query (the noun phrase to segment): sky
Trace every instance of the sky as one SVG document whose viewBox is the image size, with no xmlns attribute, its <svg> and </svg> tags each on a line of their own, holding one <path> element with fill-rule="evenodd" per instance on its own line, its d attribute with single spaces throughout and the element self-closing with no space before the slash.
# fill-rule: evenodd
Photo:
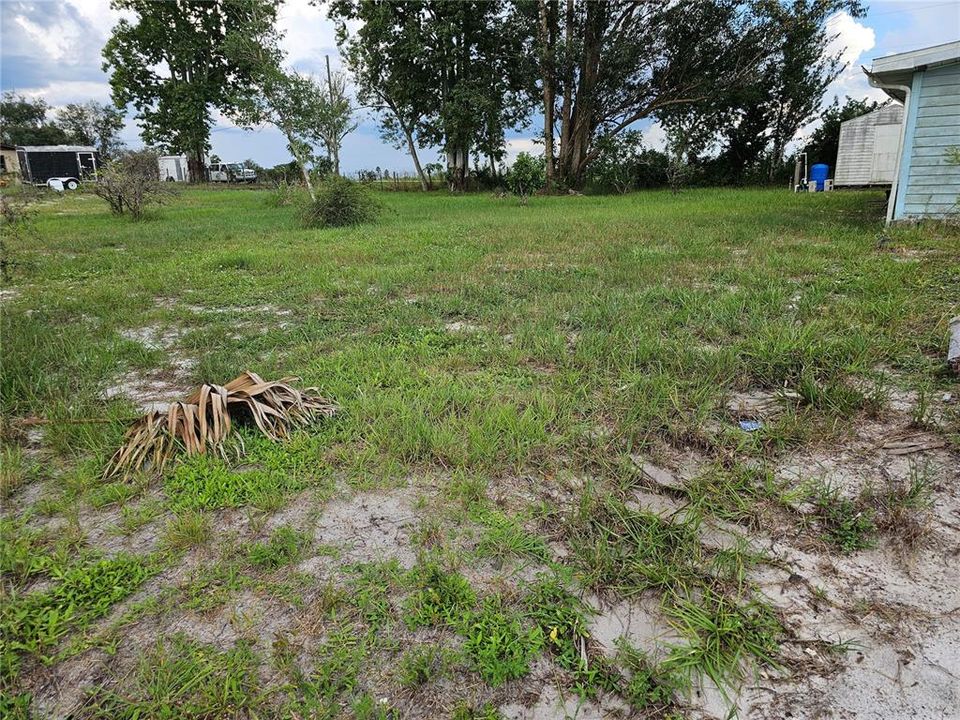
<svg viewBox="0 0 960 720">
<path fill-rule="evenodd" d="M 120 14 L 110 7 L 110 0 L 0 0 L 0 88 L 32 97 L 41 97 L 54 107 L 90 100 L 109 102 L 108 75 L 101 69 L 101 49 Z M 849 66 L 827 91 L 827 103 L 835 96 L 885 98 L 882 92 L 869 86 L 860 66 L 870 66 L 874 58 L 960 39 L 960 0 L 867 0 L 870 9 L 864 18 L 855 19 L 842 12 L 829 20 L 829 28 L 837 34 L 836 46 Z M 290 64 L 300 71 L 320 73 L 327 54 L 334 69 L 341 66 L 332 22 L 327 19 L 325 8 L 309 4 L 309 0 L 286 0 L 279 19 Z M 269 126 L 246 132 L 218 114 L 211 136 L 212 152 L 231 162 L 249 158 L 266 167 L 289 161 L 285 140 L 275 128 Z M 380 140 L 375 117 L 361 110 L 358 128 L 345 139 L 341 154 L 342 168 L 348 173 L 376 167 L 401 173 L 412 173 L 412 163 L 407 154 Z M 542 123 L 508 133 L 508 161 L 520 151 L 537 151 L 537 138 L 542 132 Z M 657 124 L 640 123 L 646 145 L 662 148 L 663 133 Z M 131 116 L 121 136 L 131 148 L 141 145 L 138 127 Z M 422 163 L 439 160 L 436 148 L 428 148 L 421 151 Z"/>
</svg>

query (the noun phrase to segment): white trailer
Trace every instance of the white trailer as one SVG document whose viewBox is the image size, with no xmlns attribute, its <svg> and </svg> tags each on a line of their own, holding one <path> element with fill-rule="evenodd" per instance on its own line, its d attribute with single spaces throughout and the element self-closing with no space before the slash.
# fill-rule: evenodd
<svg viewBox="0 0 960 720">
<path fill-rule="evenodd" d="M 896 169 L 901 140 L 904 111 L 903 105 L 893 102 L 866 114 L 841 123 L 834 181 L 836 187 L 859 187 L 892 185 Z"/>
<path fill-rule="evenodd" d="M 190 182 L 190 175 L 188 161 L 186 155 L 167 155 L 158 157 L 159 176 L 161 180 L 175 182 Z"/>
</svg>

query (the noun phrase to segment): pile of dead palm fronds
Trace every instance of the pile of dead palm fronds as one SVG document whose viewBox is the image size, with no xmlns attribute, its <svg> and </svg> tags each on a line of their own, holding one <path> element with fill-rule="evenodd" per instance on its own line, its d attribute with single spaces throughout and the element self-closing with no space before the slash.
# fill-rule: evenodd
<svg viewBox="0 0 960 720">
<path fill-rule="evenodd" d="M 315 387 L 300 392 L 288 384 L 293 378 L 285 378 L 279 381 L 265 381 L 253 372 L 245 372 L 225 385 L 203 384 L 184 401 L 173 403 L 166 412 L 155 411 L 144 415 L 127 431 L 123 444 L 112 457 L 103 473 L 105 477 L 120 475 L 127 476 L 144 468 L 160 472 L 179 447 L 189 455 L 223 451 L 223 444 L 235 423 L 255 427 L 272 441 L 286 438 L 292 429 L 304 426 L 322 417 L 331 417 L 337 409 L 334 404 L 315 394 Z"/>
</svg>

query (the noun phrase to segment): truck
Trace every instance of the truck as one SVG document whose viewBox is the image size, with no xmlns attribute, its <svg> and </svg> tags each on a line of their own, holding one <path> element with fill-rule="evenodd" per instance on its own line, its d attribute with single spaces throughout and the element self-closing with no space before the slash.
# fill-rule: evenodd
<svg viewBox="0 0 960 720">
<path fill-rule="evenodd" d="M 248 168 L 242 163 L 227 163 L 219 162 L 208 165 L 208 177 L 211 182 L 224 182 L 253 183 L 257 181 L 257 176 L 255 170 Z"/>
</svg>

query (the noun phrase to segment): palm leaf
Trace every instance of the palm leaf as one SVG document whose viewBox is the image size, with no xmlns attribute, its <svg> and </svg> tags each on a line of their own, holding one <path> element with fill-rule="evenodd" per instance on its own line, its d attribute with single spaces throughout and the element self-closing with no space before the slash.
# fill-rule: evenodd
<svg viewBox="0 0 960 720">
<path fill-rule="evenodd" d="M 230 434 L 235 423 L 256 428 L 264 435 L 274 441 L 286 438 L 292 430 L 309 424 L 322 417 L 331 417 L 336 411 L 336 405 L 317 395 L 315 387 L 300 391 L 289 385 L 297 378 L 284 378 L 278 381 L 266 381 L 249 370 L 222 386 L 214 384 L 203 384 L 184 400 L 172 403 L 166 412 L 149 412 L 128 428 L 123 443 L 107 464 L 103 477 L 121 475 L 125 477 L 137 471 L 150 468 L 159 473 L 179 447 L 188 455 L 203 454 L 210 451 L 223 453 L 223 442 Z"/>
</svg>

